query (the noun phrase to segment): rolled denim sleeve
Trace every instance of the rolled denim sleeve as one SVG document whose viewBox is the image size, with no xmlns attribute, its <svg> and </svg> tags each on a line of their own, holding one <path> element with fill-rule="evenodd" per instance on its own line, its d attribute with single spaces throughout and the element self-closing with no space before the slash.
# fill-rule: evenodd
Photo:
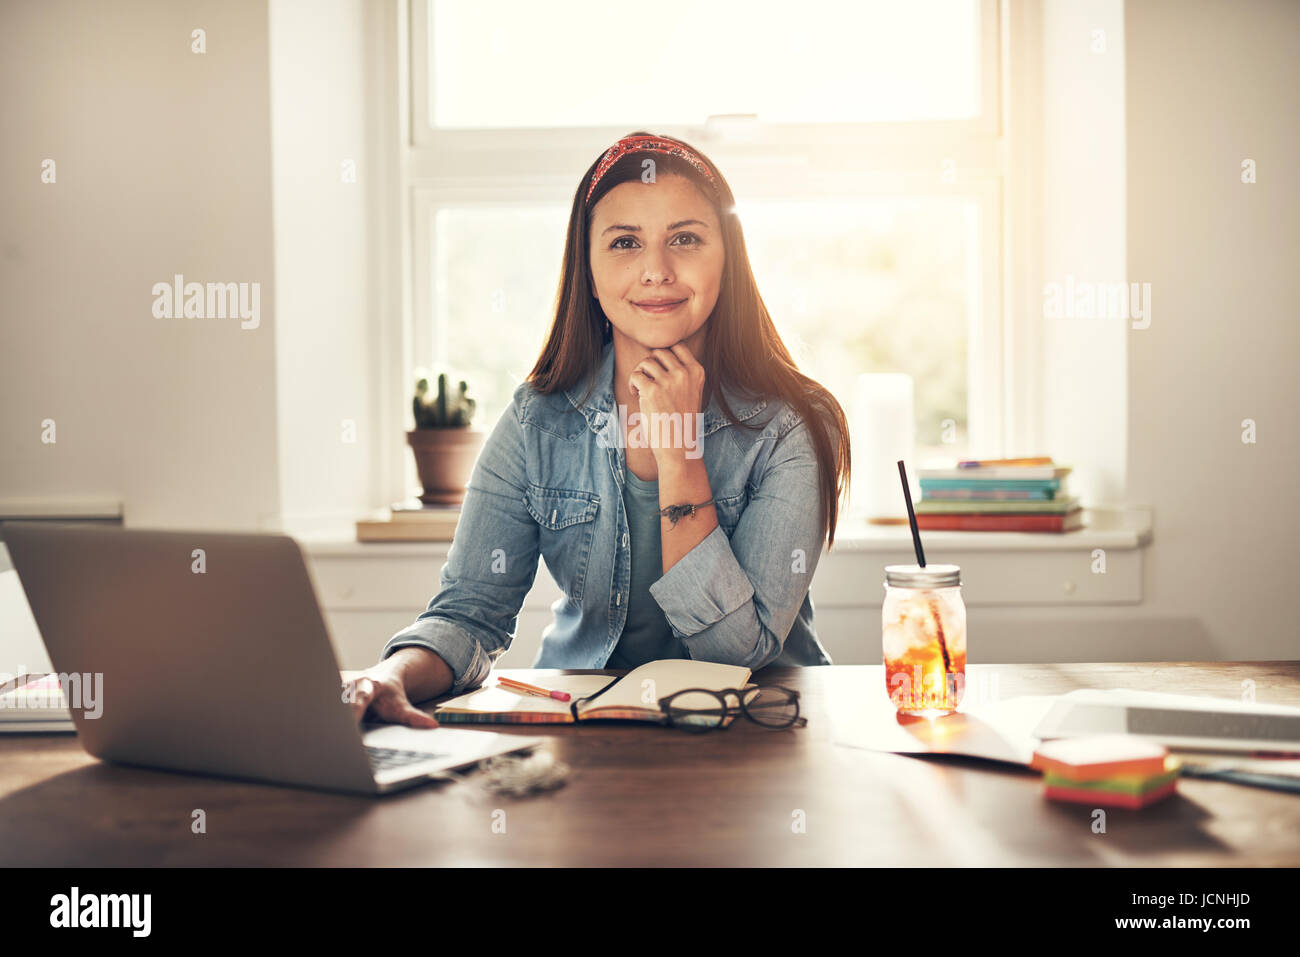
<svg viewBox="0 0 1300 957">
<path fill-rule="evenodd" d="M 820 485 L 818 460 L 807 425 L 801 420 L 779 436 L 756 490 L 745 508 L 730 539 L 720 526 L 713 530 L 648 588 L 672 629 L 694 659 L 742 665 L 755 671 L 778 658 L 810 587 L 825 537 L 820 526 Z"/>
<path fill-rule="evenodd" d="M 439 591 L 413 623 L 389 638 L 381 655 L 381 661 L 402 647 L 421 646 L 445 659 L 455 678 L 451 691 L 458 694 L 483 683 L 494 661 L 509 648 L 517 629 L 519 611 L 538 571 L 539 533 L 537 523 L 525 507 L 525 445 L 520 411 L 527 398 L 528 384 L 521 384 L 485 443 L 472 472 L 454 537 L 439 575 Z"/>
</svg>

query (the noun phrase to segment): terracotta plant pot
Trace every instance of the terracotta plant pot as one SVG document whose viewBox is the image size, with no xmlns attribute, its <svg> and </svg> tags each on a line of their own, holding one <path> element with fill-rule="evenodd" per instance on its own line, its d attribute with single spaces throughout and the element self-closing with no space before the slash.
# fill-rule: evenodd
<svg viewBox="0 0 1300 957">
<path fill-rule="evenodd" d="M 426 504 L 456 505 L 462 503 L 477 457 L 485 439 L 485 433 L 468 427 L 419 429 L 407 432 L 407 440 L 414 452 L 418 474 L 423 490 L 420 500 Z"/>
</svg>

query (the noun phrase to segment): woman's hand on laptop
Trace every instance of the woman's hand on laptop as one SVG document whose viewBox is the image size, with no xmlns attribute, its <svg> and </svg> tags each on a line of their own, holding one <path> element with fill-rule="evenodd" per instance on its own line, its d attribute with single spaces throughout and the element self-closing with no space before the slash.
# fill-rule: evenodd
<svg viewBox="0 0 1300 957">
<path fill-rule="evenodd" d="M 380 720 L 407 725 L 418 728 L 435 728 L 440 726 L 434 717 L 414 707 L 409 700 L 401 672 L 387 665 L 387 661 L 380 664 L 345 683 L 345 699 L 350 701 L 355 719 L 359 722 L 369 715 Z"/>
</svg>

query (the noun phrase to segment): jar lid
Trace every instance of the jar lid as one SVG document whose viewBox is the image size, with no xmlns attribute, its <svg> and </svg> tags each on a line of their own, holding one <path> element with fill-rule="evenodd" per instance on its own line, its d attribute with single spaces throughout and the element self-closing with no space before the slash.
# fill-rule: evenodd
<svg viewBox="0 0 1300 957">
<path fill-rule="evenodd" d="M 923 567 L 916 564 L 908 565 L 890 565 L 885 567 L 885 585 L 908 588 L 936 588 L 960 586 L 960 566 L 953 564 L 928 564 Z"/>
</svg>

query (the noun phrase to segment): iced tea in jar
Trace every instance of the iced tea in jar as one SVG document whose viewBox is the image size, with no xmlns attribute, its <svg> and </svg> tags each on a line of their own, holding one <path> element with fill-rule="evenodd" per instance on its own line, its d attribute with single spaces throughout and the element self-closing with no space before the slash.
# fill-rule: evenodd
<svg viewBox="0 0 1300 957">
<path fill-rule="evenodd" d="M 882 642 L 887 690 L 899 713 L 933 718 L 954 712 L 962 700 L 965 682 L 966 646 L 966 613 L 960 586 L 960 567 L 952 564 L 924 565 L 886 565 L 882 614 Z"/>
</svg>

